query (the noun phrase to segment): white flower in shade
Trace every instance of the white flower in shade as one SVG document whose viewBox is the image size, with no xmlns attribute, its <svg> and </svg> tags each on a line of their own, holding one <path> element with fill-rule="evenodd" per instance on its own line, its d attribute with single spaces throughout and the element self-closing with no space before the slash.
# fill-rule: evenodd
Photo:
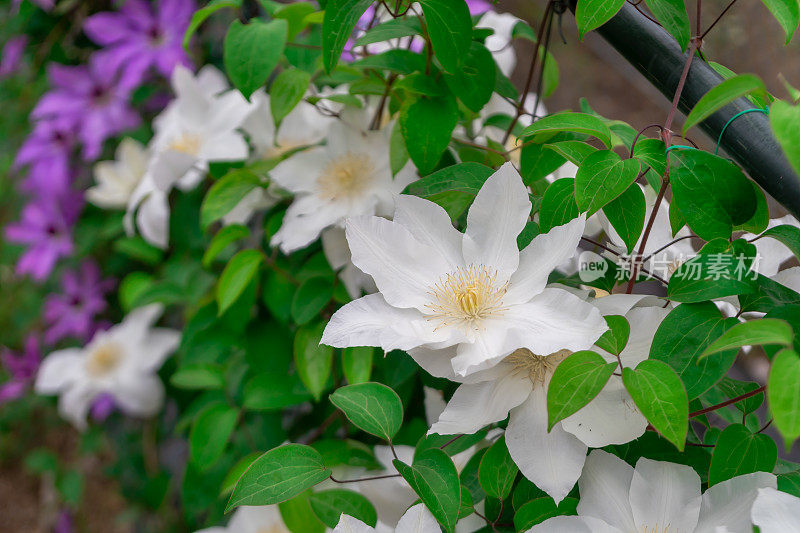
<svg viewBox="0 0 800 533">
<path fill-rule="evenodd" d="M 512 43 L 512 31 L 514 27 L 520 20 L 520 19 L 508 13 L 497 13 L 490 10 L 485 13 L 479 20 L 475 27 L 482 28 L 491 28 L 495 33 L 486 38 L 485 44 L 494 57 L 496 63 L 505 76 L 510 76 L 516 65 L 516 55 Z"/>
<path fill-rule="evenodd" d="M 338 272 L 338 276 L 343 283 L 351 299 L 359 298 L 362 294 L 376 292 L 377 288 L 371 277 L 360 270 L 352 263 L 351 254 L 346 238 L 344 229 L 337 227 L 332 227 L 323 231 L 321 237 L 323 251 L 328 262 L 333 269 Z"/>
<path fill-rule="evenodd" d="M 287 253 L 303 248 L 319 237 L 323 229 L 342 224 L 347 217 L 362 215 L 390 215 L 394 206 L 394 197 L 417 177 L 411 162 L 393 178 L 391 171 L 389 156 L 389 129 L 366 131 L 353 125 L 362 121 L 356 120 L 337 120 L 329 130 L 326 145 L 313 147 L 295 154 L 278 164 L 270 173 L 273 182 L 296 195 L 286 213 L 281 228 L 272 238 L 271 243 Z"/>
<path fill-rule="evenodd" d="M 594 450 L 589 456 L 579 481 L 580 501 L 577 507 L 578 516 L 551 518 L 533 527 L 530 533 L 605 533 L 654 532 L 709 533 L 725 532 L 734 533 L 752 532 L 750 512 L 760 488 L 776 488 L 777 479 L 772 473 L 758 472 L 736 477 L 716 484 L 701 495 L 701 481 L 697 473 L 689 466 L 640 458 L 634 468 L 618 457 L 600 450 Z"/>
<path fill-rule="evenodd" d="M 176 184 L 183 189 L 190 189 L 196 186 L 207 170 L 209 162 L 218 162 L 244 160 L 248 157 L 249 148 L 242 134 L 238 130 L 256 107 L 254 103 L 249 103 L 238 90 L 229 90 L 222 74 L 213 67 L 205 66 L 196 77 L 185 67 L 179 66 L 174 70 L 171 81 L 176 97 L 154 121 L 155 134 L 150 146 L 153 156 L 149 169 L 156 186 L 167 192 Z"/>
<path fill-rule="evenodd" d="M 557 424 L 548 432 L 547 392 L 554 370 L 571 352 L 566 349 L 540 355 L 522 347 L 493 367 L 468 376 L 458 388 L 430 432 L 444 435 L 474 433 L 486 425 L 501 421 L 510 415 L 506 433 L 506 442 L 510 454 L 524 475 L 558 502 L 566 496 L 580 476 L 588 446 L 598 447 L 629 442 L 644 434 L 648 422 L 638 410 L 619 377 L 613 376 L 599 394 L 582 410 Z M 631 334 L 627 345 L 620 355 L 623 365 L 632 367 L 648 357 L 654 333 L 668 311 L 659 307 L 631 308 L 641 297 L 626 295 L 613 295 L 596 301 L 605 303 L 604 314 L 625 314 L 631 325 Z M 434 350 L 423 354 L 418 351 L 411 352 L 426 370 L 437 370 L 431 362 L 436 355 Z M 608 362 L 616 362 L 614 355 L 594 347 Z"/>
<path fill-rule="evenodd" d="M 139 308 L 129 313 L 121 323 L 106 331 L 99 331 L 84 348 L 68 348 L 51 353 L 43 362 L 37 375 L 35 389 L 37 393 L 50 395 L 59 394 L 59 413 L 81 429 L 86 428 L 86 416 L 92 402 L 99 394 L 106 393 L 113 395 L 116 404 L 125 412 L 134 416 L 148 417 L 157 413 L 163 401 L 164 387 L 156 373 L 164 361 L 178 346 L 181 336 L 180 332 L 170 329 L 152 327 L 163 311 L 160 305 L 155 304 Z"/>
<path fill-rule="evenodd" d="M 336 527 L 333 533 L 366 533 L 377 532 L 382 533 L 394 531 L 396 533 L 440 533 L 441 529 L 437 521 L 426 507 L 421 502 L 409 508 L 404 514 L 398 522 L 395 528 L 390 528 L 379 522 L 374 528 L 351 516 L 342 514 Z"/>
<path fill-rule="evenodd" d="M 752 507 L 751 517 L 754 525 L 758 526 L 761 533 L 800 533 L 800 498 L 777 490 L 773 487 L 759 489 L 758 494 Z"/>
<path fill-rule="evenodd" d="M 114 161 L 103 161 L 94 165 L 93 172 L 97 184 L 86 191 L 86 199 L 101 208 L 108 209 L 125 209 L 134 191 L 142 180 L 146 172 L 149 161 L 149 155 L 147 149 L 138 142 L 130 138 L 124 138 L 117 147 Z"/>
<path fill-rule="evenodd" d="M 532 206 L 518 172 L 508 163 L 486 180 L 469 210 L 466 233 L 461 234 L 453 226 L 445 210 L 433 202 L 412 196 L 398 195 L 394 222 L 377 217 L 350 218 L 345 229 L 355 265 L 373 278 L 380 292 L 351 302 L 336 312 L 323 332 L 322 343 L 337 347 L 379 346 L 386 350 L 408 350 L 429 372 L 441 377 L 463 376 L 494 365 L 519 348 L 526 348 L 534 353 L 549 354 L 565 349 L 575 351 L 589 348 L 607 327 L 598 310 L 565 290 L 544 287 L 553 268 L 573 254 L 584 228 L 582 217 L 537 237 L 520 253 L 516 239 L 526 224 Z M 436 351 L 450 347 L 454 350 Z"/>
<path fill-rule="evenodd" d="M 196 533 L 290 533 L 289 529 L 284 522 L 277 505 L 268 505 L 264 506 L 241 506 L 237 508 L 229 521 L 227 526 L 212 527 L 197 531 Z"/>
</svg>

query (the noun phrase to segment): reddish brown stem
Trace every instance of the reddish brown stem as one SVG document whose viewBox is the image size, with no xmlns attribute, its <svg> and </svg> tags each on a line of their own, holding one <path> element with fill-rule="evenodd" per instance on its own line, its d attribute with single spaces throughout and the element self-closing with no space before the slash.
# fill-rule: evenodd
<svg viewBox="0 0 800 533">
<path fill-rule="evenodd" d="M 693 418 L 707 413 L 712 412 L 756 395 L 766 391 L 766 386 L 762 386 L 754 390 L 731 399 L 709 407 L 690 413 L 688 418 Z"/>
</svg>

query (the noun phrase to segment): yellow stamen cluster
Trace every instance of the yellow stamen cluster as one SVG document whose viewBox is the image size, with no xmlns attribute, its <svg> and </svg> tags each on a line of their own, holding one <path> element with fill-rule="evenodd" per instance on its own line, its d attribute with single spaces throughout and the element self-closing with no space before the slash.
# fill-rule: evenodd
<svg viewBox="0 0 800 533">
<path fill-rule="evenodd" d="M 194 156 L 198 155 L 203 140 L 199 136 L 192 134 L 184 133 L 170 144 L 168 148 L 171 150 Z"/>
<path fill-rule="evenodd" d="M 108 374 L 116 368 L 122 359 L 122 349 L 115 343 L 104 343 L 93 350 L 89 355 L 86 364 L 87 373 L 95 377 L 100 377 Z"/>
<path fill-rule="evenodd" d="M 547 376 L 552 374 L 559 363 L 572 353 L 568 350 L 563 350 L 544 356 L 538 355 L 525 348 L 520 348 L 515 351 L 504 359 L 505 362 L 514 366 L 514 373 L 522 374 L 526 374 L 534 384 L 544 384 Z"/>
<path fill-rule="evenodd" d="M 459 268 L 455 271 L 444 276 L 429 292 L 433 298 L 433 303 L 426 306 L 430 311 L 428 318 L 441 320 L 440 326 L 461 325 L 472 328 L 477 328 L 481 320 L 502 314 L 506 309 L 503 305 L 503 298 L 507 290 L 507 283 L 498 285 L 496 271 L 491 273 L 482 265 L 471 265 L 465 268 Z"/>
<path fill-rule="evenodd" d="M 349 152 L 331 161 L 325 168 L 317 181 L 319 195 L 326 200 L 333 201 L 345 199 L 350 199 L 360 196 L 371 184 L 374 178 L 375 170 L 372 159 L 368 155 Z"/>
</svg>

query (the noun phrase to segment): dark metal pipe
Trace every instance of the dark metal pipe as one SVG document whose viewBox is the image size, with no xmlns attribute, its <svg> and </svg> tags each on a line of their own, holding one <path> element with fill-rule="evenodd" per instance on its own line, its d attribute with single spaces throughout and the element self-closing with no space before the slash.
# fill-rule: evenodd
<svg viewBox="0 0 800 533">
<path fill-rule="evenodd" d="M 772 133 L 768 117 L 762 113 L 747 113 L 736 118 L 726 129 L 720 145 L 759 185 L 796 217 L 800 219 L 800 178 L 789 163 Z M 687 57 L 672 36 L 638 12 L 631 4 L 625 3 L 621 11 L 608 22 L 596 31 L 671 101 L 674 95 Z M 723 78 L 699 58 L 694 58 L 679 103 L 679 109 L 686 114 L 707 91 L 721 82 Z M 723 128 L 733 116 L 742 111 L 755 107 L 747 98 L 740 98 L 711 116 L 698 126 L 713 139 L 718 139 Z M 574 13 L 575 0 L 569 4 Z"/>
</svg>

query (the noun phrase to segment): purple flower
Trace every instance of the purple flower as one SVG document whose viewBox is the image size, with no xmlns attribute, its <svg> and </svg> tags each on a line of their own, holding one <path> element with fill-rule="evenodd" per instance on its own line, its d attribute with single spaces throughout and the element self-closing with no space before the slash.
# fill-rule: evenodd
<svg viewBox="0 0 800 533">
<path fill-rule="evenodd" d="M 89 17 L 84 24 L 84 31 L 94 42 L 106 48 L 98 53 L 107 59 L 111 68 L 124 70 L 127 76 L 141 82 L 148 69 L 152 67 L 166 77 L 170 77 L 175 66 L 179 64 L 190 67 L 191 63 L 182 45 L 182 38 L 195 10 L 194 0 L 159 0 L 157 6 L 143 0 L 127 0 L 118 12 L 102 12 Z"/>
<path fill-rule="evenodd" d="M 27 36 L 21 35 L 10 39 L 6 42 L 0 55 L 0 79 L 7 77 L 14 73 L 19 68 L 24 50 L 28 40 Z"/>
<path fill-rule="evenodd" d="M 0 353 L 0 359 L 5 369 L 10 375 L 11 379 L 0 386 L 0 403 L 7 402 L 21 397 L 30 386 L 38 370 L 41 360 L 41 353 L 38 341 L 35 336 L 31 335 L 27 338 L 23 353 L 17 354 L 7 349 L 3 349 Z"/>
<path fill-rule="evenodd" d="M 97 330 L 99 325 L 95 322 L 95 316 L 104 311 L 107 306 L 104 296 L 114 285 L 114 279 L 101 279 L 101 271 L 94 262 L 86 261 L 81 266 L 79 270 L 66 270 L 62 276 L 61 281 L 62 293 L 48 296 L 44 305 L 43 318 L 49 326 L 44 336 L 45 343 L 54 344 L 64 338 L 72 336 L 84 342 L 88 342 Z"/>
<path fill-rule="evenodd" d="M 479 15 L 491 10 L 493 3 L 486 0 L 466 0 L 471 16 Z"/>
<path fill-rule="evenodd" d="M 75 531 L 71 512 L 67 509 L 63 509 L 59 514 L 58 519 L 56 523 L 53 528 L 53 533 L 72 533 Z"/>
<path fill-rule="evenodd" d="M 108 138 L 121 132 L 136 127 L 141 119 L 129 106 L 130 93 L 139 83 L 126 75 L 117 75 L 106 59 L 94 54 L 86 66 L 68 66 L 51 64 L 48 69 L 48 74 L 51 84 L 54 88 L 43 96 L 33 111 L 31 116 L 36 119 L 59 119 L 76 126 L 78 137 L 83 144 L 83 156 L 86 161 L 96 159 L 100 154 L 103 142 Z"/>
<path fill-rule="evenodd" d="M 39 282 L 48 276 L 59 258 L 69 255 L 73 250 L 72 227 L 79 215 L 83 205 L 82 195 L 77 192 L 68 191 L 60 194 L 43 195 L 35 199 L 24 207 L 21 220 L 6 227 L 5 234 L 8 241 L 29 245 L 28 249 L 19 260 L 16 270 L 19 275 L 28 274 Z"/>
<path fill-rule="evenodd" d="M 65 192 L 69 187 L 71 176 L 69 160 L 76 143 L 76 127 L 71 120 L 58 118 L 39 121 L 23 144 L 16 156 L 15 165 L 19 166 L 30 165 L 30 170 L 22 188 L 26 191 L 33 192 L 46 190 L 52 192 Z"/>
<path fill-rule="evenodd" d="M 111 415 L 116 408 L 116 403 L 113 395 L 108 393 L 102 393 L 94 399 L 90 409 L 90 414 L 93 420 L 97 422 L 103 422 Z"/>
</svg>

